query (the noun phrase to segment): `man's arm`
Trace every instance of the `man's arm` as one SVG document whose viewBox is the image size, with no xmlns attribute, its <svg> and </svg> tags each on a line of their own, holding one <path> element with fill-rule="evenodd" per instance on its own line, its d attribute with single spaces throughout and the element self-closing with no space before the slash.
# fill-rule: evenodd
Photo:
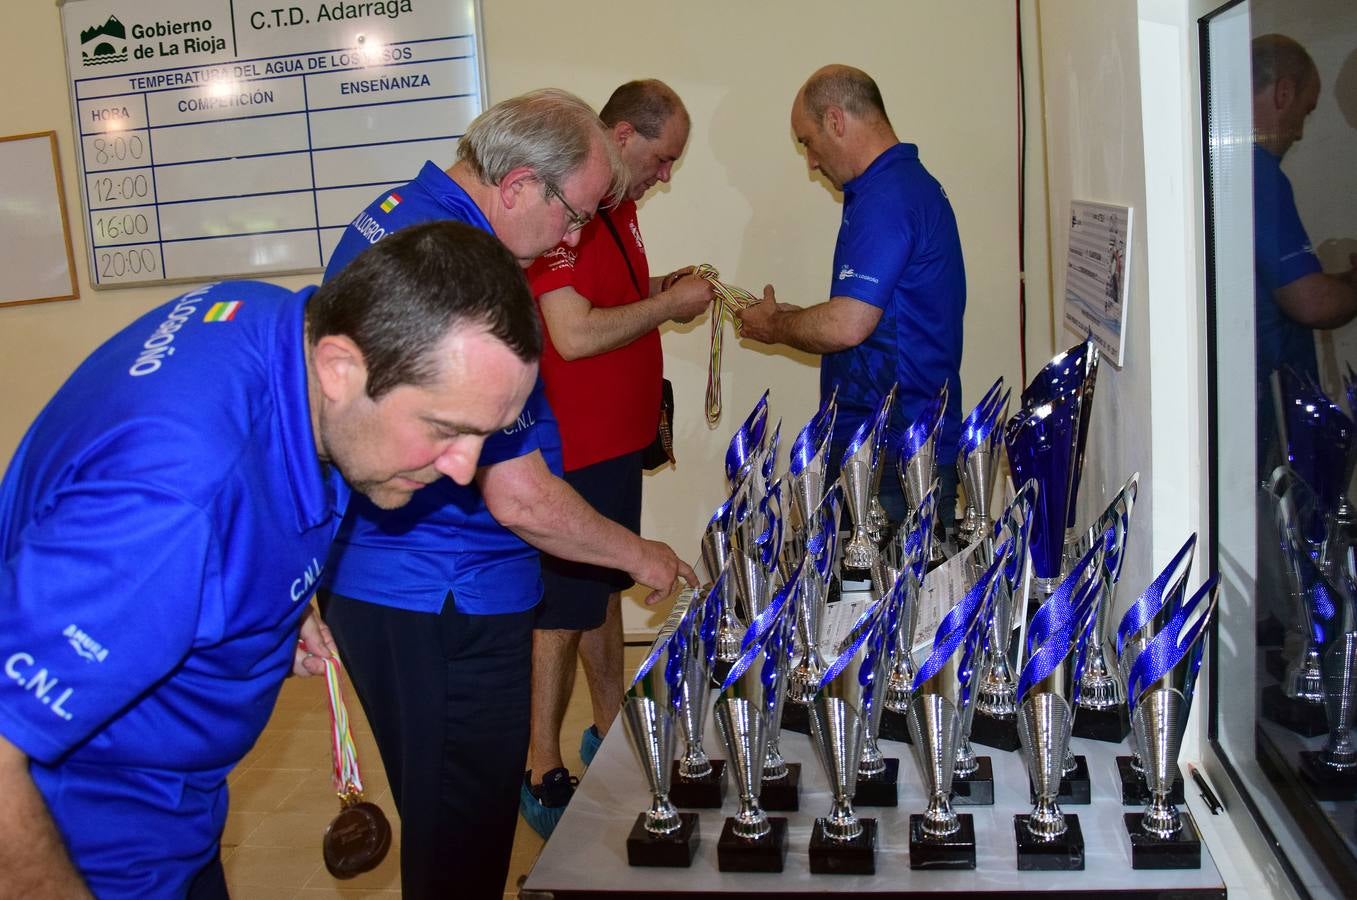
<svg viewBox="0 0 1357 900">
<path fill-rule="evenodd" d="M 807 308 L 801 308 L 777 302 L 773 289 L 770 285 L 765 287 L 762 301 L 738 313 L 741 325 L 740 333 L 742 337 L 766 343 L 781 343 L 809 353 L 824 354 L 841 351 L 861 344 L 873 332 L 883 315 L 880 308 L 854 298 L 839 296 Z"/>
<path fill-rule="evenodd" d="M 712 287 L 704 278 L 682 277 L 672 282 L 669 288 L 640 301 L 616 307 L 596 307 L 571 287 L 564 287 L 544 293 L 538 301 L 553 345 L 565 360 L 572 360 L 594 356 L 624 346 L 669 320 L 686 321 L 701 313 L 711 302 L 713 295 Z"/>
<path fill-rule="evenodd" d="M 1330 329 L 1339 327 L 1357 317 L 1357 266 L 1339 275 L 1316 272 L 1305 275 L 1273 291 L 1274 300 L 1285 315 L 1296 323 L 1314 329 Z M 1357 254 L 1352 261 L 1357 264 Z"/>
<path fill-rule="evenodd" d="M 643 539 L 595 511 L 575 490 L 548 469 L 539 451 L 484 467 L 478 471 L 477 484 L 491 513 L 498 522 L 532 546 L 563 559 L 621 569 L 638 582 L 655 589 L 645 600 L 648 604 L 657 602 L 669 593 L 679 576 L 691 585 L 697 582 L 694 571 L 663 543 Z"/>
<path fill-rule="evenodd" d="M 30 775 L 26 755 L 0 735 L 0 798 L 0 857 L 0 896 L 41 900 L 45 898 L 86 898 L 91 896 L 70 860 L 58 831 Z"/>
</svg>

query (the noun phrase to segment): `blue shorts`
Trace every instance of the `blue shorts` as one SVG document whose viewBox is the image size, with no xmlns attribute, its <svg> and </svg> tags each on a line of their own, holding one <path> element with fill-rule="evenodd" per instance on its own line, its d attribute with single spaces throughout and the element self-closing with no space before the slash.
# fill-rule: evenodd
<svg viewBox="0 0 1357 900">
<path fill-rule="evenodd" d="M 626 572 L 559 559 L 542 553 L 543 598 L 537 607 L 534 629 L 590 630 L 601 625 L 606 617 L 608 596 L 632 587 L 634 582 Z M 642 484 L 641 452 L 637 451 L 566 473 L 563 477 L 598 513 L 639 534 Z"/>
</svg>

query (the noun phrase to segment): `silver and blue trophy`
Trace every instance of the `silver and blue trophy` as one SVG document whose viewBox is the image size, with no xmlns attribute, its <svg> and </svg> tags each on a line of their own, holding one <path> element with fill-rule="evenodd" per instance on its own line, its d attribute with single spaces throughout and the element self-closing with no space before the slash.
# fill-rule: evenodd
<svg viewBox="0 0 1357 900">
<path fill-rule="evenodd" d="M 888 680 L 880 733 L 889 739 L 907 743 L 912 742 L 908 724 L 908 714 L 916 670 L 913 657 L 915 636 L 917 631 L 920 598 L 928 560 L 932 551 L 938 490 L 936 482 L 925 495 L 921 504 L 909 514 L 885 549 L 873 572 L 873 584 L 876 597 L 885 597 L 897 583 L 903 580 L 902 608 L 896 633 L 892 664 Z"/>
<path fill-rule="evenodd" d="M 718 865 L 721 871 L 782 871 L 787 850 L 787 819 L 769 817 L 759 801 L 769 781 L 766 777 L 773 748 L 771 741 L 778 725 L 796 619 L 797 583 L 791 581 L 751 624 L 745 636 L 744 649 L 723 682 L 714 707 L 717 728 L 727 751 L 740 805 L 735 815 L 727 818 L 718 845 Z"/>
<path fill-rule="evenodd" d="M 997 379 L 978 404 L 962 421 L 956 466 L 966 502 L 964 515 L 958 532 L 959 544 L 964 547 L 988 535 L 991 529 L 992 521 L 989 511 L 998 474 L 1003 435 L 1002 425 L 1007 419 L 1008 392 L 1003 392 L 1003 377 Z"/>
<path fill-rule="evenodd" d="M 677 700 L 677 714 L 684 745 L 680 757 L 672 763 L 669 797 L 677 806 L 687 808 L 720 808 L 724 795 L 724 760 L 710 759 L 702 743 L 713 680 L 721 615 L 730 598 L 726 583 L 729 577 L 729 568 L 719 575 L 710 589 L 692 601 L 690 613 L 693 645 L 686 658 Z"/>
<path fill-rule="evenodd" d="M 714 584 L 728 567 L 731 554 L 731 540 L 730 535 L 738 491 L 717 508 L 706 527 L 701 542 L 701 556 L 708 584 Z M 723 581 L 720 597 L 722 601 L 715 633 L 716 649 L 716 661 L 713 665 L 715 673 L 721 674 L 737 658 L 744 629 L 735 615 L 733 598 L 726 589 Z"/>
<path fill-rule="evenodd" d="M 627 840 L 628 864 L 635 866 L 689 866 L 700 841 L 699 815 L 679 812 L 669 798 L 671 767 L 676 747 L 680 699 L 684 691 L 684 677 L 696 640 L 696 608 L 692 605 L 696 594 L 690 591 L 680 595 L 624 696 L 622 706 L 622 720 L 645 775 L 652 798 L 649 810 L 639 815 Z"/>
<path fill-rule="evenodd" d="M 1103 550 L 1100 542 L 1091 548 L 1034 616 L 1027 633 L 1025 659 L 1018 685 L 1018 732 L 1035 802 L 1032 813 L 1013 817 L 1019 870 L 1082 870 L 1084 866 L 1084 840 L 1077 815 L 1064 813 L 1060 807 L 1061 783 L 1065 780 L 1070 741 L 1080 685 L 1081 665 L 1087 658 L 1088 640 L 1095 623 L 1097 605 L 1101 591 L 1100 563 Z"/>
<path fill-rule="evenodd" d="M 896 456 L 897 472 L 908 510 L 917 509 L 936 480 L 936 447 L 948 399 L 948 386 L 944 384 L 937 397 L 927 403 L 901 436 Z M 943 548 L 936 543 L 931 545 L 928 563 L 930 568 L 944 560 Z M 945 519 L 955 513 L 939 509 L 937 517 Z"/>
<path fill-rule="evenodd" d="M 875 874 L 876 819 L 858 817 L 852 807 L 873 705 L 881 701 L 880 671 L 883 654 L 888 653 L 884 602 L 875 605 L 822 677 L 810 707 L 810 737 L 833 794 L 831 814 L 816 819 L 809 849 L 811 872 L 818 874 Z"/>
<path fill-rule="evenodd" d="M 1115 603 L 1116 591 L 1125 558 L 1132 512 L 1137 492 L 1139 473 L 1129 478 L 1084 538 L 1080 548 L 1085 549 L 1101 538 L 1105 544 L 1102 558 L 1103 589 L 1097 605 L 1097 616 L 1083 670 L 1074 736 L 1120 744 L 1130 732 L 1124 685 L 1116 666 L 1116 653 L 1111 641 L 1111 618 Z"/>
<path fill-rule="evenodd" d="M 1197 536 L 1192 534 L 1169 563 L 1146 588 L 1123 616 L 1118 626 L 1116 640 L 1117 665 L 1123 685 L 1129 683 L 1130 674 L 1139 656 L 1171 619 L 1183 602 L 1195 552 Z M 1131 755 L 1116 757 L 1121 787 L 1123 805 L 1132 806 L 1148 804 L 1150 796 L 1145 776 L 1144 755 L 1134 728 L 1129 736 Z M 1181 773 L 1177 773 L 1171 788 L 1171 797 L 1174 803 L 1183 803 L 1183 784 Z"/>
<path fill-rule="evenodd" d="M 872 479 L 869 494 L 869 505 L 867 517 L 867 525 L 869 536 L 873 543 L 879 546 L 891 523 L 887 513 L 880 501 L 880 488 L 890 441 L 890 417 L 899 386 L 898 382 L 893 384 L 877 410 L 871 463 Z"/>
<path fill-rule="evenodd" d="M 1014 668 L 1017 649 L 1014 611 L 1027 609 L 1028 571 L 1028 545 L 1032 527 L 1033 509 L 1038 489 L 1036 481 L 1027 481 L 1016 493 L 1013 499 L 993 527 L 990 540 L 996 546 L 1006 541 L 1012 543 L 997 587 L 986 651 L 988 660 L 980 685 L 972 731 L 972 741 L 1002 750 L 1013 751 L 1018 750 L 1016 679 Z"/>
<path fill-rule="evenodd" d="M 844 548 L 843 568 L 850 571 L 868 572 L 879 551 L 870 531 L 870 503 L 876 476 L 873 465 L 878 461 L 877 432 L 882 426 L 880 410 L 891 398 L 889 394 L 878 407 L 877 412 L 865 419 L 853 435 L 846 448 L 840 464 L 839 482 L 842 486 L 845 506 L 847 510 L 851 529 L 851 536 Z"/>
<path fill-rule="evenodd" d="M 1127 813 L 1124 817 L 1132 848 L 1132 867 L 1137 869 L 1180 868 L 1200 868 L 1201 840 L 1189 811 L 1179 811 L 1169 795 L 1178 770 L 1177 757 L 1186 730 L 1208 630 L 1218 601 L 1217 577 L 1213 576 L 1187 602 L 1179 604 L 1160 632 L 1145 646 L 1131 667 L 1127 685 L 1133 730 L 1142 753 L 1150 800 L 1143 813 Z"/>
<path fill-rule="evenodd" d="M 874 586 L 872 603 L 849 631 L 842 644 L 842 649 L 850 645 L 861 632 L 869 627 L 880 628 L 883 651 L 876 656 L 877 668 L 870 674 L 875 685 L 867 711 L 867 724 L 854 797 L 859 806 L 898 806 L 899 758 L 885 756 L 879 747 L 879 740 L 895 658 L 900 649 L 900 638 L 911 604 L 909 578 L 897 573 L 883 594 Z M 880 558 L 873 568 L 873 580 L 881 576 L 882 564 Z"/>
<path fill-rule="evenodd" d="M 924 813 L 910 815 L 910 864 L 912 869 L 970 869 L 975 867 L 975 831 L 971 814 L 956 814 L 951 805 L 952 785 L 963 720 L 974 702 L 982 672 L 985 627 L 1003 559 L 999 557 L 939 623 L 930 654 L 917 671 L 912 689 L 909 717 L 915 760 L 929 801 Z"/>
</svg>

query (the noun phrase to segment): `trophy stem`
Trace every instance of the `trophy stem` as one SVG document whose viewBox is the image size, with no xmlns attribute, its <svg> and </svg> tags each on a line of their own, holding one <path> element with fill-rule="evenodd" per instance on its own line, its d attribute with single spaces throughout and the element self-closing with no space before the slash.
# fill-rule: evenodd
<svg viewBox="0 0 1357 900">
<path fill-rule="evenodd" d="M 1154 793 L 1142 819 L 1142 827 L 1145 832 L 1161 839 L 1172 839 L 1181 829 L 1181 819 L 1175 806 L 1167 801 L 1167 795 Z"/>
<path fill-rule="evenodd" d="M 869 569 L 876 557 L 876 548 L 870 537 L 865 524 L 857 524 L 854 528 L 852 536 L 844 551 L 844 564 L 848 569 L 863 570 Z"/>
<path fill-rule="evenodd" d="M 1314 644 L 1307 639 L 1302 653 L 1288 665 L 1284 682 L 1284 693 L 1290 698 L 1316 703 L 1324 702 L 1321 657 Z"/>
<path fill-rule="evenodd" d="M 711 774 L 712 766 L 709 758 L 700 744 L 689 743 L 679 764 L 679 775 L 685 779 L 695 780 L 704 778 Z"/>
<path fill-rule="evenodd" d="M 1109 656 L 1106 652 L 1102 641 L 1097 641 L 1089 647 L 1088 656 L 1082 676 L 1079 704 L 1082 708 L 1093 710 L 1106 710 L 1119 706 L 1124 700 L 1120 684 L 1108 662 Z"/>
<path fill-rule="evenodd" d="M 770 741 L 766 754 L 762 780 L 767 781 L 779 780 L 787 775 L 788 769 L 785 759 L 776 745 Z"/>
<path fill-rule="evenodd" d="M 911 701 L 913 676 L 912 667 L 907 663 L 898 660 L 888 679 L 885 706 L 892 711 L 903 714 L 907 713 Z"/>
<path fill-rule="evenodd" d="M 768 816 L 760 806 L 757 797 L 752 795 L 746 795 L 742 793 L 740 797 L 740 805 L 739 809 L 733 818 L 732 830 L 736 837 L 749 840 L 758 840 L 769 834 L 772 829 Z"/>
<path fill-rule="evenodd" d="M 954 772 L 954 778 L 966 778 L 976 773 L 979 769 L 979 762 L 970 740 L 967 738 L 959 744 L 955 757 Z"/>
<path fill-rule="evenodd" d="M 1071 749 L 1067 748 L 1065 754 L 1062 769 L 1062 777 L 1071 775 L 1078 769 L 1078 763 Z"/>
<path fill-rule="evenodd" d="M 824 834 L 829 839 L 842 842 L 849 842 L 855 840 L 862 834 L 863 828 L 861 822 L 856 816 L 852 807 L 851 800 L 845 797 L 835 796 L 830 814 L 824 821 Z"/>
<path fill-rule="evenodd" d="M 864 747 L 858 769 L 859 777 L 870 777 L 881 774 L 887 770 L 887 764 L 878 744 L 876 736 L 868 729 L 864 735 Z"/>
<path fill-rule="evenodd" d="M 1067 827 L 1066 819 L 1054 797 L 1040 796 L 1033 811 L 1027 821 L 1028 829 L 1033 837 L 1041 841 L 1053 841 L 1065 834 Z"/>
<path fill-rule="evenodd" d="M 679 830 L 682 824 L 678 811 L 670 801 L 666 792 L 653 794 L 651 807 L 645 814 L 645 829 L 653 834 L 662 835 L 671 834 Z"/>
<path fill-rule="evenodd" d="M 716 659 L 725 662 L 733 662 L 739 657 L 743 630 L 735 620 L 733 614 L 728 605 L 723 608 L 717 627 L 716 642 Z"/>
<path fill-rule="evenodd" d="M 990 671 L 982 681 L 979 687 L 976 707 L 978 711 L 993 717 L 1013 717 L 1017 712 L 1016 687 L 1005 656 L 995 654 Z"/>
<path fill-rule="evenodd" d="M 961 829 L 960 821 L 951 806 L 949 794 L 935 793 L 931 796 L 922 819 L 922 830 L 928 837 L 943 838 L 958 833 Z"/>
</svg>

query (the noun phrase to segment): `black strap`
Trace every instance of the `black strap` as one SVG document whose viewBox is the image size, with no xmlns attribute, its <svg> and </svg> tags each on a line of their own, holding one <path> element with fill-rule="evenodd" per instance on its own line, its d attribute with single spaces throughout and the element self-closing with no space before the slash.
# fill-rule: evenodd
<svg viewBox="0 0 1357 900">
<path fill-rule="evenodd" d="M 634 287 L 638 294 L 638 299 L 646 299 L 646 292 L 642 290 L 636 274 L 616 226 L 611 220 L 606 207 L 598 207 L 597 216 L 603 221 L 614 240 L 626 264 L 629 275 Z"/>
</svg>

